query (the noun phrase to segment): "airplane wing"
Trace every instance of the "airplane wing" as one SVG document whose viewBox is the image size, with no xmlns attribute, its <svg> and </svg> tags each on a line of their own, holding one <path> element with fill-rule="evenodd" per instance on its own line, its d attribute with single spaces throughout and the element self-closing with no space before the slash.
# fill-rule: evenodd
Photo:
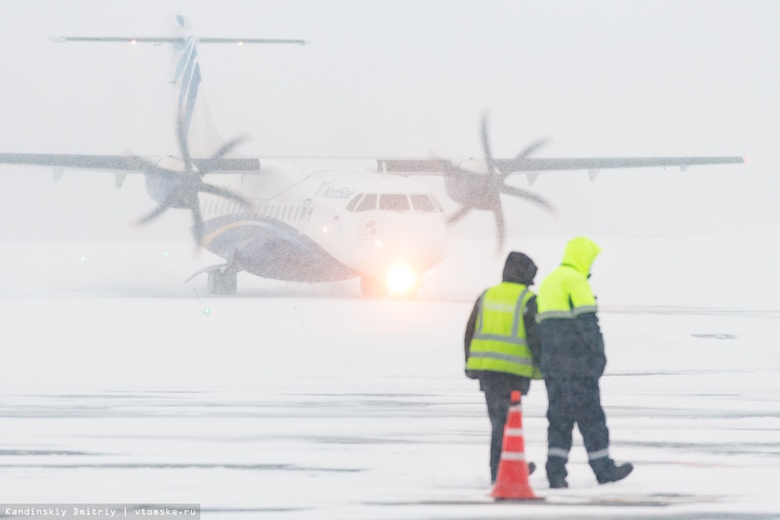
<svg viewBox="0 0 780 520">
<path fill-rule="evenodd" d="M 684 171 L 691 166 L 745 163 L 745 158 L 738 156 L 684 157 L 626 157 L 562 158 L 494 158 L 493 163 L 502 174 L 526 174 L 532 182 L 538 173 L 549 171 L 586 170 L 593 174 L 603 169 L 658 167 L 679 167 Z M 143 165 L 156 163 L 162 157 L 151 157 L 119 155 L 63 154 L 0 153 L 0 165 L 20 165 L 52 167 L 57 179 L 64 169 L 107 171 L 120 174 L 143 173 Z M 475 165 L 484 165 L 484 161 L 472 159 L 418 158 L 375 158 L 377 171 L 405 175 L 439 175 L 461 171 Z M 191 162 L 201 171 L 213 174 L 261 172 L 261 157 L 212 157 L 200 158 L 192 157 Z M 342 158 L 346 163 L 349 158 Z"/>
<path fill-rule="evenodd" d="M 154 44 L 177 43 L 186 43 L 186 38 L 182 37 L 77 37 L 59 36 L 48 38 L 56 43 L 75 42 L 95 42 L 136 43 L 150 43 Z M 225 43 L 248 44 L 288 44 L 307 45 L 306 40 L 296 39 L 235 38 L 198 37 L 194 39 L 199 43 Z"/>
<path fill-rule="evenodd" d="M 472 159 L 457 160 L 441 159 L 376 159 L 376 171 L 406 175 L 443 175 L 448 195 L 462 206 L 448 221 L 452 223 L 464 217 L 470 210 L 487 210 L 495 213 L 499 236 L 499 248 L 503 246 L 504 218 L 500 193 L 526 199 L 554 212 L 553 206 L 537 195 L 506 183 L 506 178 L 513 173 L 524 173 L 531 185 L 541 171 L 570 170 L 588 170 L 592 180 L 600 169 L 679 166 L 683 171 L 695 165 L 739 164 L 745 162 L 743 157 L 733 156 L 709 157 L 565 158 L 529 158 L 525 152 L 512 159 L 493 158 L 486 152 L 486 160 L 481 163 Z M 140 172 L 158 174 L 172 171 L 159 165 L 160 157 L 156 160 L 135 156 L 52 154 L 22 154 L 0 153 L 0 164 L 34 165 L 54 167 L 54 180 L 58 180 L 65 168 L 113 171 L 116 177 L 116 185 L 120 188 L 127 173 Z M 190 157 L 183 145 L 185 159 L 202 173 L 245 173 L 262 171 L 260 158 L 224 157 L 240 140 L 234 140 L 227 143 L 213 156 L 205 158 Z M 192 208 L 197 243 L 202 239 L 197 196 Z M 175 197 L 169 196 L 156 210 L 141 221 L 145 222 L 157 217 L 170 206 Z M 197 175 L 200 184 L 196 190 L 214 192 L 217 188 L 205 184 Z M 240 195 L 227 191 L 220 195 L 247 204 Z M 473 171 L 486 166 L 487 176 Z M 190 183 L 181 183 L 181 190 L 185 190 Z"/>
<path fill-rule="evenodd" d="M 583 158 L 512 158 L 508 159 L 496 158 L 492 161 L 499 171 L 505 174 L 512 173 L 524 173 L 528 174 L 546 171 L 587 170 L 652 167 L 679 167 L 684 170 L 691 166 L 704 165 L 733 164 L 740 164 L 745 162 L 744 158 L 739 156 L 716 156 L 712 157 L 641 157 Z M 392 159 L 377 159 L 379 171 L 393 173 L 446 173 L 458 168 L 459 164 L 473 159 L 454 160 L 442 159 L 414 159 L 392 158 Z"/>
<path fill-rule="evenodd" d="M 601 169 L 656 167 L 678 167 L 685 172 L 690 166 L 703 165 L 738 164 L 746 162 L 742 156 L 689 157 L 537 158 L 527 157 L 542 142 L 533 144 L 513 159 L 492 158 L 487 140 L 486 124 L 483 117 L 483 146 L 486 156 L 482 161 L 469 158 L 460 160 L 438 159 L 377 159 L 377 171 L 405 175 L 443 175 L 448 196 L 462 207 L 447 219 L 449 223 L 457 222 L 473 209 L 494 212 L 499 236 L 499 251 L 502 247 L 505 232 L 502 194 L 525 199 L 555 213 L 555 207 L 538 195 L 506 183 L 508 176 L 519 173 L 526 175 L 529 184 L 533 184 L 540 173 L 546 171 L 587 170 L 592 181 Z"/>
<path fill-rule="evenodd" d="M 493 159 L 495 166 L 503 173 L 533 173 L 545 171 L 590 170 L 653 167 L 679 167 L 684 170 L 691 166 L 727 164 L 740 164 L 746 162 L 741 156 L 713 156 L 709 157 L 641 157 L 583 158 L 551 158 Z M 139 162 L 157 162 L 153 158 L 122 155 L 58 154 L 0 153 L 0 164 L 42 166 L 64 169 L 79 169 L 121 172 L 142 172 Z M 390 173 L 427 174 L 437 174 L 451 172 L 468 159 L 380 158 L 376 160 L 378 171 Z M 193 158 L 192 162 L 200 170 L 207 170 L 211 173 L 261 172 L 261 159 L 256 157 Z"/>
<path fill-rule="evenodd" d="M 4 153 L 0 153 L 0 164 L 44 166 L 60 169 L 83 169 L 132 173 L 133 172 L 143 172 L 139 167 L 140 161 L 156 163 L 155 158 L 120 155 L 55 154 Z M 248 172 L 260 170 L 260 161 L 256 158 L 247 158 L 223 157 L 221 158 L 192 158 L 192 162 L 200 170 L 204 170 L 224 172 Z"/>
</svg>

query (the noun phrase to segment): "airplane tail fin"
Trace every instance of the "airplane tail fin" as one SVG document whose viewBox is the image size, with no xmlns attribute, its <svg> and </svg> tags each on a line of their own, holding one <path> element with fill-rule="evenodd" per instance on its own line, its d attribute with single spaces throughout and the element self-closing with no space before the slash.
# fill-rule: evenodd
<svg viewBox="0 0 780 520">
<path fill-rule="evenodd" d="M 197 37 L 193 35 L 191 18 L 176 13 L 171 20 L 169 27 L 170 36 L 166 37 L 58 37 L 50 38 L 56 42 L 111 42 L 166 44 L 171 44 L 171 58 L 172 80 L 174 87 L 175 116 L 177 125 L 182 124 L 180 129 L 183 138 L 187 144 L 190 155 L 194 157 L 208 157 L 225 145 L 225 141 L 218 130 L 205 97 L 200 91 L 202 78 L 196 45 L 206 43 L 230 43 L 239 45 L 260 43 L 267 44 L 289 44 L 306 45 L 306 40 L 290 39 L 225 38 Z"/>
<path fill-rule="evenodd" d="M 187 143 L 191 156 L 209 156 L 225 143 L 215 123 L 205 96 L 200 93 L 202 79 L 197 50 L 197 40 L 192 34 L 192 23 L 188 17 L 178 14 L 173 17 L 170 28 L 171 40 L 171 58 L 172 82 L 174 86 L 175 121 L 182 126 L 183 138 Z"/>
</svg>

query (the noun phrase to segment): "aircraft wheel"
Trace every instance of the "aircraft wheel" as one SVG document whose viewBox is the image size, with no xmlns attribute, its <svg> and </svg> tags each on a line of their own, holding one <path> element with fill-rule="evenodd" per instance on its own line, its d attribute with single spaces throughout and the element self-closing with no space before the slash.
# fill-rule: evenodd
<svg viewBox="0 0 780 520">
<path fill-rule="evenodd" d="M 221 269 L 216 269 L 208 272 L 208 293 L 216 295 L 231 295 L 236 293 L 237 289 L 237 273 L 228 269 L 223 268 Z"/>
</svg>

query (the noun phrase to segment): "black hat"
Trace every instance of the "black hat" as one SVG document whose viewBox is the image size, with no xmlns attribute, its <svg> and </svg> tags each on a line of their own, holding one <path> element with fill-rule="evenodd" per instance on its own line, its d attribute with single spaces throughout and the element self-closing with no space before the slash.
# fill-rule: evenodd
<svg viewBox="0 0 780 520">
<path fill-rule="evenodd" d="M 513 251 L 508 254 L 503 271 L 503 281 L 508 282 L 517 283 L 529 286 L 533 284 L 534 278 L 537 272 L 537 267 L 530 257 L 520 252 Z"/>
</svg>

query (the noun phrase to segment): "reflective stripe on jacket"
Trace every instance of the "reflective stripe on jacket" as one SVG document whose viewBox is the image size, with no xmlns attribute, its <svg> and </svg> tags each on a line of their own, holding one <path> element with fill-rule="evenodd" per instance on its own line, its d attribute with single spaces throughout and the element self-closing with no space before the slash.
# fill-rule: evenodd
<svg viewBox="0 0 780 520">
<path fill-rule="evenodd" d="M 508 282 L 504 282 L 485 291 L 480 299 L 480 308 L 466 366 L 467 370 L 502 372 L 535 379 L 541 379 L 541 371 L 534 367 L 532 353 L 526 341 L 526 334 L 523 314 L 526 304 L 533 294 L 525 285 Z"/>
</svg>

